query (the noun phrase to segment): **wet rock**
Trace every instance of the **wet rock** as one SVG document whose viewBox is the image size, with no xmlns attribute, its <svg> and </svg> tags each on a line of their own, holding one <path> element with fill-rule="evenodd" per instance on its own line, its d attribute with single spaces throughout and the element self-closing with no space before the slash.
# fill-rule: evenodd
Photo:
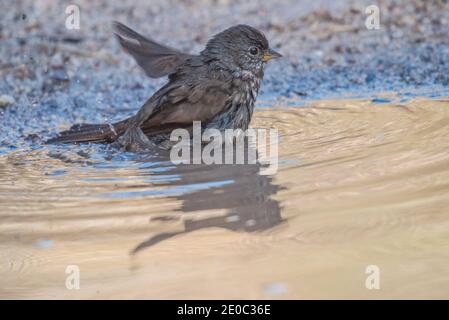
<svg viewBox="0 0 449 320">
<path fill-rule="evenodd" d="M 35 133 L 27 135 L 25 139 L 27 142 L 34 143 L 41 143 L 42 141 L 41 135 Z"/>
<path fill-rule="evenodd" d="M 66 71 L 63 67 L 59 68 L 60 67 L 55 67 L 51 69 L 49 73 L 49 79 L 51 79 L 54 84 L 57 84 L 70 81 Z"/>
<path fill-rule="evenodd" d="M 374 80 L 375 82 L 376 76 L 375 72 L 371 71 L 367 73 L 365 78 L 365 82 L 368 84 L 373 82 Z"/>
</svg>

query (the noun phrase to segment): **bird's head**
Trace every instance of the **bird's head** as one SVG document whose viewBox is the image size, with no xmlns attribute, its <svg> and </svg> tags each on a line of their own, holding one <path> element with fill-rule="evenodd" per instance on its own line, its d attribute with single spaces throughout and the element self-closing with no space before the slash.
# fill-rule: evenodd
<svg viewBox="0 0 449 320">
<path fill-rule="evenodd" d="M 234 73 L 250 74 L 256 76 L 263 74 L 263 70 L 266 63 L 270 60 L 282 57 L 282 55 L 270 48 L 267 40 L 263 33 L 254 28 L 247 25 L 238 25 L 229 28 L 217 34 L 207 43 L 206 48 L 200 53 L 212 61 L 216 61 L 222 68 L 225 68 Z"/>
</svg>

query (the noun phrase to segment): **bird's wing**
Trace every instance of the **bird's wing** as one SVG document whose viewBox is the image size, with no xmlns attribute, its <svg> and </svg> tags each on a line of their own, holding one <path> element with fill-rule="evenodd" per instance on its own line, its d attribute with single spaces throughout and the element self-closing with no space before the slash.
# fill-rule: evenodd
<svg viewBox="0 0 449 320">
<path fill-rule="evenodd" d="M 193 85 L 174 83 L 169 83 L 153 95 L 142 107 L 136 115 L 122 121 L 112 124 L 88 124 L 74 125 L 68 130 L 61 132 L 60 135 L 47 141 L 47 143 L 70 143 L 93 142 L 112 142 L 125 133 L 129 128 L 133 128 L 133 124 L 137 124 L 145 134 L 150 135 L 161 133 L 166 133 L 178 128 L 187 128 L 191 127 L 193 121 L 197 121 L 208 122 L 217 114 L 225 109 L 229 94 L 222 82 L 216 82 L 212 81 L 201 81 L 202 84 Z"/>
<path fill-rule="evenodd" d="M 230 95 L 229 88 L 220 81 L 210 80 L 208 81 L 199 81 L 194 84 L 179 84 L 175 83 L 169 84 L 154 95 L 141 109 L 136 116 L 136 119 L 145 133 L 150 134 L 153 130 L 157 131 L 162 127 L 170 128 L 191 126 L 193 121 L 199 121 L 206 123 L 210 121 L 219 113 L 224 110 L 229 99 Z"/>
<path fill-rule="evenodd" d="M 175 49 L 160 44 L 152 40 L 141 35 L 123 24 L 119 22 L 113 22 L 114 32 L 124 50 L 132 56 L 149 77 L 156 78 L 165 76 L 172 73 L 187 59 L 192 56 L 189 54 L 183 53 Z"/>
</svg>

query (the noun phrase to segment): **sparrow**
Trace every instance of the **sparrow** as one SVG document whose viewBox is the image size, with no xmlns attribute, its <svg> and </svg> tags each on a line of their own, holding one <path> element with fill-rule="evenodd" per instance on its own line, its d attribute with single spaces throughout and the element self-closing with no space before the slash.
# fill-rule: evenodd
<svg viewBox="0 0 449 320">
<path fill-rule="evenodd" d="M 270 60 L 282 57 L 282 55 L 271 48 L 264 34 L 251 26 L 240 24 L 229 28 L 215 35 L 198 55 L 184 53 L 171 47 L 160 44 L 155 41 L 140 34 L 119 22 L 113 22 L 114 33 L 124 51 L 131 55 L 149 77 L 154 78 L 168 76 L 168 82 L 148 99 L 135 115 L 119 122 L 106 124 L 77 124 L 48 141 L 48 143 L 82 143 L 86 142 L 105 143 L 119 143 L 125 150 L 140 151 L 166 144 L 172 130 L 179 128 L 191 129 L 194 121 L 201 121 L 202 129 L 213 128 L 222 131 L 228 129 L 247 129 L 251 120 L 266 64 Z"/>
</svg>

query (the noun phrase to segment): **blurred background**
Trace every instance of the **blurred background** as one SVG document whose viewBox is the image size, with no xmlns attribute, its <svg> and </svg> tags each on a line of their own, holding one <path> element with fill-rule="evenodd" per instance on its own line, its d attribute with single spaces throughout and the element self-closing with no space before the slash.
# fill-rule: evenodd
<svg viewBox="0 0 449 320">
<path fill-rule="evenodd" d="M 117 82 L 138 86 L 146 81 L 132 60 L 121 51 L 110 30 L 111 21 L 117 20 L 152 38 L 189 52 L 199 52 L 212 35 L 234 24 L 245 23 L 264 31 L 273 46 L 282 51 L 286 59 L 270 67 L 262 93 L 287 96 L 316 97 L 347 91 L 398 90 L 405 86 L 448 85 L 448 54 L 446 31 L 449 23 L 448 4 L 443 0 L 419 1 L 392 0 L 384 1 L 288 1 L 238 1 L 234 0 L 164 1 L 64 1 L 50 0 L 22 1 L 1 1 L 0 37 L 2 45 L 0 50 L 2 79 L 0 91 L 6 93 L 21 89 L 17 94 L 37 95 L 49 89 L 66 74 L 68 79 L 64 85 L 69 87 L 78 80 L 90 86 L 118 86 Z M 68 15 L 64 10 L 72 3 L 80 8 L 80 29 L 68 30 L 65 25 Z M 365 11 L 370 4 L 378 6 L 380 13 L 380 29 L 368 29 L 365 24 L 368 16 Z M 93 71 L 97 74 L 96 79 L 83 79 Z M 18 81 L 27 85 L 18 89 Z"/>
</svg>

